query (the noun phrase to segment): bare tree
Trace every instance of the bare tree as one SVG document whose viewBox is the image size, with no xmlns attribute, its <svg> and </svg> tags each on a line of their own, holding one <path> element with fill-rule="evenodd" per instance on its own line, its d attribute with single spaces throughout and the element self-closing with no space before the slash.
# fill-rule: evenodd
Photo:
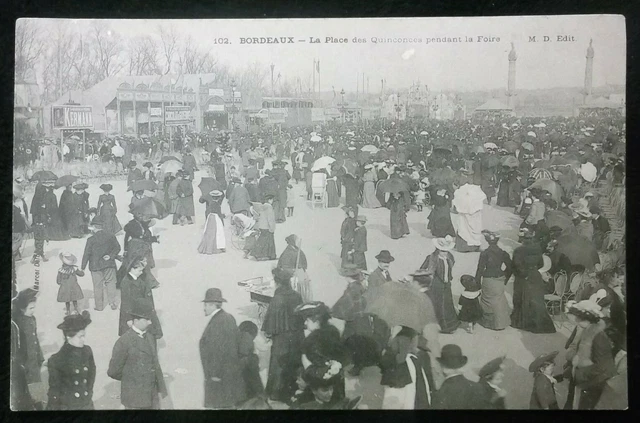
<svg viewBox="0 0 640 423">
<path fill-rule="evenodd" d="M 168 29 L 159 24 L 158 29 L 159 33 L 161 42 L 161 51 L 163 56 L 164 62 L 164 66 L 162 72 L 165 75 L 170 73 L 172 69 L 172 65 L 174 61 L 177 47 L 178 47 L 179 38 L 174 29 L 172 25 Z"/>
<path fill-rule="evenodd" d="M 44 37 L 36 22 L 29 19 L 19 19 L 16 23 L 15 54 L 15 76 L 17 81 L 21 81 L 25 79 L 27 71 L 33 70 L 40 59 L 45 50 Z"/>
<path fill-rule="evenodd" d="M 218 64 L 218 60 L 212 56 L 207 52 L 202 51 L 197 45 L 195 45 L 191 36 L 188 36 L 180 46 L 177 55 L 177 62 L 180 73 L 187 74 L 208 73 L 214 70 Z"/>
<path fill-rule="evenodd" d="M 65 91 L 75 88 L 75 81 L 73 75 L 73 69 L 74 62 L 78 59 L 77 55 L 78 51 L 76 41 L 77 36 L 64 23 L 59 22 L 48 35 L 47 52 L 45 56 L 43 73 L 42 77 L 44 90 L 44 97 L 46 101 L 53 101 L 62 96 Z"/>
<path fill-rule="evenodd" d="M 92 51 L 92 61 L 97 77 L 101 80 L 119 73 L 123 68 L 125 64 L 121 54 L 122 48 L 122 41 L 120 36 L 109 28 L 108 25 L 100 21 L 95 21 L 92 26 L 89 35 L 91 43 L 90 47 Z"/>
<path fill-rule="evenodd" d="M 267 81 L 270 71 L 268 67 L 258 62 L 254 62 L 250 64 L 242 71 L 238 82 L 241 89 L 248 92 L 255 91 L 260 92 L 264 91 L 267 85 Z M 268 90 L 271 91 L 271 87 L 269 84 Z"/>
<path fill-rule="evenodd" d="M 158 61 L 158 46 L 155 40 L 149 36 L 139 36 L 141 37 L 136 37 L 129 42 L 128 55 L 129 59 L 128 74 L 131 75 L 154 75 L 162 73 Z"/>
</svg>

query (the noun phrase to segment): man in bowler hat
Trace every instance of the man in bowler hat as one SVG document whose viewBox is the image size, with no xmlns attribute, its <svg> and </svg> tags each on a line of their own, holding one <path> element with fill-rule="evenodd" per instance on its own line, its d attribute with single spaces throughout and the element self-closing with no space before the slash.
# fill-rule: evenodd
<svg viewBox="0 0 640 423">
<path fill-rule="evenodd" d="M 160 409 L 159 396 L 166 397 L 167 393 L 162 370 L 159 363 L 155 340 L 152 334 L 148 331 L 154 313 L 152 303 L 145 298 L 135 299 L 130 313 L 132 320 L 132 326 L 115 343 L 107 372 L 108 376 L 113 379 L 121 381 L 121 402 L 126 409 Z"/>
<path fill-rule="evenodd" d="M 392 281 L 389 271 L 390 263 L 394 261 L 395 259 L 388 250 L 383 250 L 375 257 L 378 261 L 378 267 L 369 275 L 368 280 L 368 284 L 369 288 L 372 288 L 382 286 L 386 282 Z"/>
<path fill-rule="evenodd" d="M 486 408 L 483 391 L 479 383 L 471 381 L 463 376 L 464 367 L 467 363 L 468 359 L 462 352 L 461 348 L 457 345 L 453 344 L 449 344 L 442 347 L 441 354 L 437 359 L 441 366 L 445 379 L 439 390 L 434 394 L 433 403 L 433 409 L 450 409 L 454 410 L 467 409 L 482 409 Z"/>
<path fill-rule="evenodd" d="M 205 316 L 211 317 L 199 342 L 200 354 L 205 379 L 204 390 L 205 394 L 204 401 L 204 407 L 210 409 L 219 409 L 232 408 L 246 399 L 246 394 L 240 359 L 238 354 L 240 335 L 235 318 L 222 309 L 222 304 L 227 301 L 223 298 L 220 288 L 210 288 L 206 292 L 203 302 Z"/>
</svg>

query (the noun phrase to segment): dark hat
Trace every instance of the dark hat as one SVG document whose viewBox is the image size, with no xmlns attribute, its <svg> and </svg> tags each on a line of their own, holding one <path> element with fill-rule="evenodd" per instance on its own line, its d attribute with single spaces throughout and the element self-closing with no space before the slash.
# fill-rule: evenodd
<svg viewBox="0 0 640 423">
<path fill-rule="evenodd" d="M 132 168 L 137 166 L 137 162 L 132 160 L 132 162 L 131 160 L 128 164 L 128 167 Z"/>
<path fill-rule="evenodd" d="M 273 199 L 276 197 L 272 194 L 268 194 L 264 195 L 264 201 L 267 201 L 271 199 Z"/>
<path fill-rule="evenodd" d="M 592 206 L 589 210 L 590 213 L 593 214 L 601 214 L 601 210 L 600 207 L 596 206 Z"/>
<path fill-rule="evenodd" d="M 348 213 L 350 211 L 355 212 L 355 208 L 351 206 L 343 206 L 341 209 L 346 213 Z"/>
<path fill-rule="evenodd" d="M 243 182 L 239 179 L 241 178 L 235 177 L 233 177 L 231 181 L 235 183 L 238 183 L 239 184 Z"/>
<path fill-rule="evenodd" d="M 487 230 L 482 230 L 481 232 L 485 238 L 486 241 L 490 243 L 496 242 L 500 239 L 500 235 L 498 233 Z"/>
<path fill-rule="evenodd" d="M 73 186 L 73 189 L 79 190 L 80 189 L 85 189 L 84 184 L 82 183 L 78 183 Z"/>
<path fill-rule="evenodd" d="M 552 363 L 555 359 L 559 352 L 560 351 L 552 351 L 554 352 L 539 355 L 529 366 L 529 372 L 535 372 L 539 370 L 544 364 Z"/>
<path fill-rule="evenodd" d="M 239 331 L 242 332 L 248 333 L 255 337 L 258 333 L 259 331 L 257 326 L 254 322 L 247 320 L 248 321 L 243 321 L 238 327 Z"/>
<path fill-rule="evenodd" d="M 76 315 L 70 315 L 65 317 L 62 323 L 57 326 L 57 328 L 66 331 L 79 332 L 77 331 L 84 330 L 91 322 L 90 315 L 88 311 L 84 310 L 82 314 Z"/>
<path fill-rule="evenodd" d="M 498 371 L 503 368 L 503 364 L 506 356 L 502 356 L 497 358 L 490 361 L 483 366 L 478 373 L 480 378 L 489 378 Z"/>
<path fill-rule="evenodd" d="M 390 253 L 388 250 L 382 250 L 375 258 L 379 261 L 385 263 L 390 263 L 394 261 L 395 259 Z"/>
<path fill-rule="evenodd" d="M 296 246 L 298 243 L 299 237 L 293 233 L 285 238 L 285 240 L 287 243 L 287 244 Z"/>
<path fill-rule="evenodd" d="M 442 366 L 446 368 L 453 369 L 457 369 L 462 367 L 466 364 L 468 360 L 467 356 L 463 356 L 461 348 L 455 344 L 448 344 L 442 347 L 440 357 L 436 358 Z"/>
<path fill-rule="evenodd" d="M 290 281 L 291 277 L 293 276 L 293 272 L 287 269 L 277 267 L 273 269 L 272 270 L 272 274 L 276 283 L 278 283 Z"/>
<path fill-rule="evenodd" d="M 100 189 L 102 189 L 104 191 L 111 191 L 113 188 L 114 187 L 110 184 L 102 184 L 101 186 L 100 184 Z"/>
<path fill-rule="evenodd" d="M 134 300 L 131 311 L 129 312 L 130 316 L 142 318 L 150 320 L 154 313 L 153 306 L 150 300 L 143 298 L 138 298 Z"/>
<path fill-rule="evenodd" d="M 357 216 L 356 217 L 356 221 L 365 222 L 367 222 L 367 217 L 363 215 L 359 215 Z"/>
<path fill-rule="evenodd" d="M 154 165 L 150 162 L 145 162 L 143 166 L 144 167 L 148 167 L 153 168 Z"/>
<path fill-rule="evenodd" d="M 334 361 L 338 367 L 336 372 L 332 371 L 331 368 L 330 363 L 316 364 L 311 365 L 303 372 L 303 378 L 309 385 L 313 389 L 324 387 L 332 386 L 340 376 L 341 372 L 341 366 L 338 361 Z"/>
<path fill-rule="evenodd" d="M 17 309 L 22 310 L 26 308 L 30 303 L 35 302 L 39 291 L 31 288 L 27 288 L 27 289 L 20 291 L 17 295 L 13 300 L 13 304 Z"/>
<path fill-rule="evenodd" d="M 327 314 L 331 311 L 329 309 L 322 301 L 314 301 L 298 305 L 294 310 L 294 313 L 299 315 L 303 318 L 305 318 L 318 315 Z"/>
<path fill-rule="evenodd" d="M 201 301 L 204 302 L 209 302 L 220 303 L 227 302 L 227 300 L 222 297 L 222 293 L 220 289 L 218 288 L 210 288 L 206 291 L 205 295 L 205 299 Z"/>
<path fill-rule="evenodd" d="M 102 229 L 104 226 L 104 224 L 102 220 L 97 216 L 92 219 L 89 225 L 89 227 L 92 227 Z"/>
<path fill-rule="evenodd" d="M 465 274 L 460 277 L 460 281 L 462 285 L 465 289 L 466 291 L 475 292 L 480 290 L 480 287 L 475 278 L 476 277 L 470 276 L 472 275 Z"/>
<path fill-rule="evenodd" d="M 341 272 L 343 276 L 354 278 L 358 278 L 362 277 L 362 271 L 354 264 L 348 263 L 343 267 L 342 272 Z"/>
</svg>

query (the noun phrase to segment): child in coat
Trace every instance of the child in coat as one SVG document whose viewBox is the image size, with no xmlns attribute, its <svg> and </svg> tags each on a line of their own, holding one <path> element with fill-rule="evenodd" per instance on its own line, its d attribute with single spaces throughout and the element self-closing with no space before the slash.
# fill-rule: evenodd
<svg viewBox="0 0 640 423">
<path fill-rule="evenodd" d="M 295 194 L 292 185 L 288 185 L 287 188 L 287 217 L 292 217 L 294 212 L 295 200 Z"/>
<path fill-rule="evenodd" d="M 84 276 L 84 272 L 75 266 L 77 259 L 73 254 L 66 252 L 61 252 L 59 257 L 62 262 L 62 266 L 59 270 L 57 276 L 57 284 L 59 285 L 59 289 L 57 297 L 57 302 L 64 302 L 66 305 L 66 315 L 70 315 L 70 304 L 73 303 L 74 309 L 73 314 L 78 314 L 79 312 L 77 301 L 84 298 L 82 290 L 77 280 L 77 276 Z"/>
<path fill-rule="evenodd" d="M 534 384 L 531 396 L 530 405 L 530 409 L 555 410 L 559 409 L 555 388 L 556 384 L 563 381 L 563 374 L 552 376 L 555 368 L 554 360 L 558 354 L 558 350 L 548 354 L 543 354 L 537 357 L 529 366 L 529 371 L 533 374 L 534 380 Z"/>
<path fill-rule="evenodd" d="M 239 356 L 242 368 L 242 373 L 246 388 L 247 398 L 264 398 L 264 387 L 259 372 L 259 359 L 254 350 L 254 341 L 258 333 L 258 327 L 252 321 L 243 321 L 239 326 L 240 335 L 239 348 Z"/>
<path fill-rule="evenodd" d="M 465 290 L 461 294 L 459 301 L 460 310 L 458 316 L 459 320 L 466 323 L 467 327 L 466 329 L 468 333 L 472 334 L 476 323 L 483 319 L 483 312 L 479 300 L 481 290 L 474 277 L 470 275 L 462 275 L 460 281 Z"/>
<path fill-rule="evenodd" d="M 414 197 L 418 212 L 423 212 L 423 207 L 425 203 L 426 197 L 426 191 L 429 185 L 427 178 L 425 176 L 419 183 L 419 188 L 416 192 Z"/>
</svg>

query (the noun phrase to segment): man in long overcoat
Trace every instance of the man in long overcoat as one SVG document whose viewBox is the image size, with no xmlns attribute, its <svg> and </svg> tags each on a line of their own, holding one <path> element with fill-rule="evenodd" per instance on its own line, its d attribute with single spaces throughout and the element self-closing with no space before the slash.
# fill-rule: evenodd
<svg viewBox="0 0 640 423">
<path fill-rule="evenodd" d="M 121 403 L 128 409 L 159 409 L 159 395 L 166 397 L 167 393 L 162 370 L 159 363 L 156 345 L 154 337 L 147 329 L 152 325 L 153 308 L 148 299 L 137 299 L 129 313 L 132 320 L 132 325 L 115 343 L 107 372 L 110 378 L 121 381 Z"/>
<path fill-rule="evenodd" d="M 185 174 L 183 179 L 178 182 L 176 189 L 176 193 L 178 197 L 178 204 L 174 217 L 174 222 L 185 216 L 189 224 L 194 224 L 195 209 L 193 195 L 193 186 L 188 174 Z M 175 215 L 179 217 L 176 219 Z"/>
<path fill-rule="evenodd" d="M 191 148 L 187 147 L 183 156 L 183 168 L 186 173 L 190 176 L 190 180 L 194 180 L 194 172 L 198 170 L 197 165 L 195 158 L 191 153 Z"/>
<path fill-rule="evenodd" d="M 199 342 L 200 354 L 204 375 L 204 407 L 218 409 L 231 408 L 246 399 L 246 395 L 239 354 L 239 344 L 240 334 L 235 320 L 233 316 L 222 310 L 222 303 L 226 302 L 220 290 L 216 288 L 207 289 L 203 302 L 205 315 L 211 317 Z"/>
<path fill-rule="evenodd" d="M 249 216 L 251 205 L 251 201 L 250 195 L 247 189 L 242 185 L 240 180 L 235 177 L 232 181 L 234 187 L 229 196 L 227 197 L 230 209 L 233 214 L 244 212 Z"/>
</svg>

